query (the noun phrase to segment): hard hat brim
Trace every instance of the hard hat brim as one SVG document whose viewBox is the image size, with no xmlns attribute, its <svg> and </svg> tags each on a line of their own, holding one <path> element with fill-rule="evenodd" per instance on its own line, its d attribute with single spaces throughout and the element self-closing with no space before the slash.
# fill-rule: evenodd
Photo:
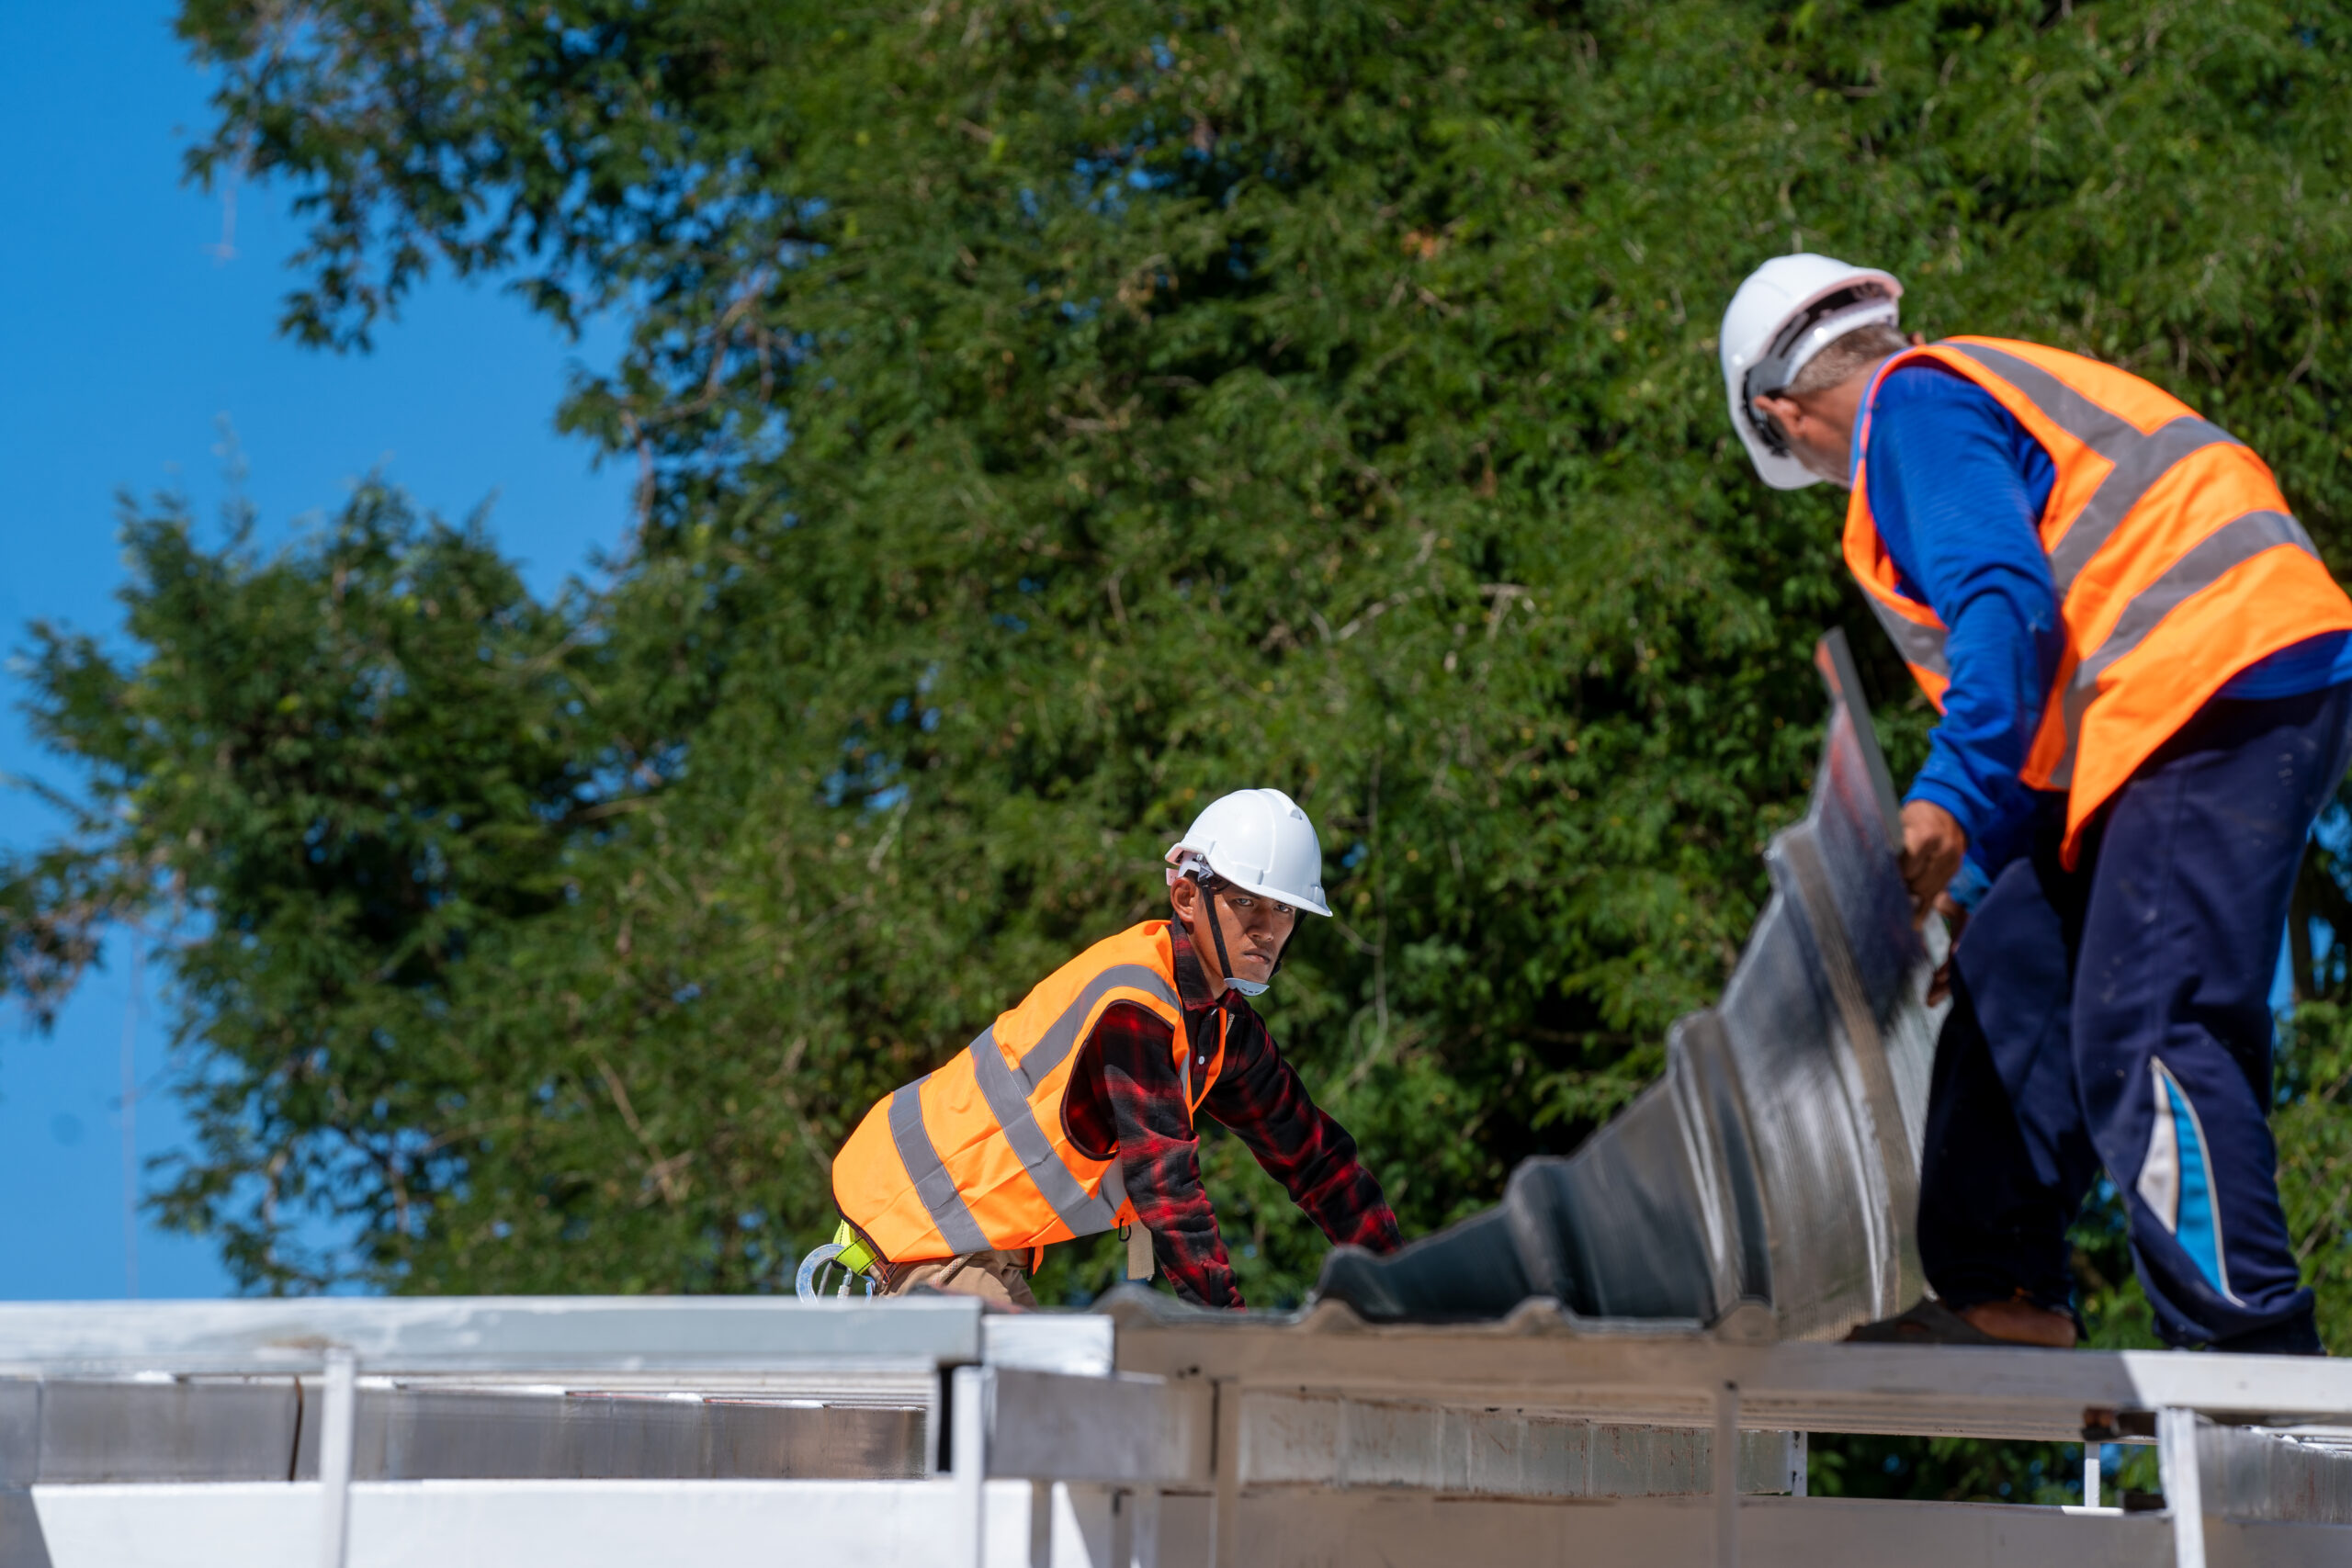
<svg viewBox="0 0 2352 1568">
<path fill-rule="evenodd" d="M 1332 912 L 1321 903 L 1306 897 L 1302 895 L 1275 887 L 1246 882 L 1217 872 L 1231 886 L 1256 896 L 1265 897 L 1318 916 L 1329 918 Z M 1212 860 L 1211 870 L 1216 870 Z"/>
<path fill-rule="evenodd" d="M 1794 491 L 1824 481 L 1793 456 L 1773 453 L 1755 433 L 1751 421 L 1735 393 L 1729 400 L 1729 409 L 1735 428 L 1748 454 L 1758 476 L 1771 489 Z"/>
<path fill-rule="evenodd" d="M 1294 892 L 1231 874 L 1216 864 L 1213 855 L 1192 845 L 1180 842 L 1170 848 L 1162 858 L 1172 867 L 1181 867 L 1182 857 L 1189 855 L 1198 858 L 1212 873 L 1232 886 L 1254 896 L 1265 897 L 1329 919 L 1332 911 L 1322 903 Z"/>
</svg>

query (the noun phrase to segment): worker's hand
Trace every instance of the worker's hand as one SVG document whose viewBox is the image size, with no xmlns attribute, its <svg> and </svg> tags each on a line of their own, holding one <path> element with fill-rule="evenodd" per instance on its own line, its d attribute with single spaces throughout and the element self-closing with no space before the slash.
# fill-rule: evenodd
<svg viewBox="0 0 2352 1568">
<path fill-rule="evenodd" d="M 1928 1006 L 1939 1005 L 1950 996 L 1951 977 L 1959 942 L 1969 918 L 1969 912 L 1946 891 L 1938 895 L 1933 905 L 1935 911 L 1944 919 L 1948 935 L 1947 955 L 1930 978 L 1926 998 Z"/>
<path fill-rule="evenodd" d="M 1966 834 L 1948 809 L 1924 799 L 1905 803 L 1901 814 L 1903 845 L 1899 860 L 1900 872 L 1913 901 L 1915 925 L 1924 925 L 1927 915 L 1960 869 L 1967 846 Z"/>
</svg>

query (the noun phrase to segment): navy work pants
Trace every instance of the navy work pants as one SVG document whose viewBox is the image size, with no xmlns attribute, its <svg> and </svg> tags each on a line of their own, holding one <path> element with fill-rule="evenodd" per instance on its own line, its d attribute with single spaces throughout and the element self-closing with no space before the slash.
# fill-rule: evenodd
<svg viewBox="0 0 2352 1568">
<path fill-rule="evenodd" d="M 2167 1342 L 2247 1349 L 2318 1350 L 2311 1292 L 2302 1288 L 2278 1198 L 2270 1131 L 2272 1018 L 2268 1007 L 2290 895 L 2310 829 L 2346 767 L 2352 684 L 2289 698 L 2213 701 L 2134 773 L 2086 831 L 2075 870 L 2060 865 L 2064 798 L 2047 799 L 2031 852 L 2003 870 L 1967 926 L 1956 953 L 1953 1005 L 1939 1042 L 1927 1120 L 1918 1236 L 1928 1279 L 1954 1308 L 2018 1296 L 2063 1312 L 2072 1294 L 2066 1232 L 2102 1166 L 2125 1199 L 2136 1268 Z"/>
</svg>

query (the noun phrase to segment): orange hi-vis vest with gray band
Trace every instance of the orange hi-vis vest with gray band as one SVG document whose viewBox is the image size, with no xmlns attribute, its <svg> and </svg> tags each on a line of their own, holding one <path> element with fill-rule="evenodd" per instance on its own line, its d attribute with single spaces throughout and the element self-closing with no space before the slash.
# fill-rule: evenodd
<svg viewBox="0 0 2352 1568">
<path fill-rule="evenodd" d="M 2153 383 L 2090 358 L 2021 342 L 1960 336 L 1892 356 L 1872 378 L 1854 440 L 1867 455 L 1871 407 L 1886 374 L 1903 365 L 1929 360 L 1969 378 L 1995 397 L 2049 452 L 2056 472 L 2039 531 L 2059 595 L 2066 643 L 2020 778 L 2029 787 L 2068 793 L 2064 863 L 2075 863 L 2083 826 L 2144 761 L 2235 674 L 2268 655 L 2325 632 L 2352 629 L 2352 603 L 2328 572 L 2260 457 Z M 1857 465 L 1843 539 L 1846 560 L 1918 683 L 1940 712 L 1950 677 L 1944 625 L 1930 607 L 1905 594 L 1870 509 L 1865 467 Z"/>
<path fill-rule="evenodd" d="M 870 1110 L 833 1161 L 833 1188 L 839 1209 L 890 1262 L 933 1260 L 985 1249 L 1023 1250 L 1134 1224 L 1115 1150 L 1108 1160 L 1091 1158 L 1073 1145 L 1063 1110 L 1080 1050 L 1105 1009 L 1122 1001 L 1143 1007 L 1168 1023 L 1188 1110 L 1196 1111 L 1223 1067 L 1229 1014 L 1218 1008 L 1216 1049 L 1197 1069 L 1175 980 L 1173 945 L 1165 920 L 1138 925 L 1093 945 L 1044 980 L 943 1067 L 895 1091 Z"/>
</svg>

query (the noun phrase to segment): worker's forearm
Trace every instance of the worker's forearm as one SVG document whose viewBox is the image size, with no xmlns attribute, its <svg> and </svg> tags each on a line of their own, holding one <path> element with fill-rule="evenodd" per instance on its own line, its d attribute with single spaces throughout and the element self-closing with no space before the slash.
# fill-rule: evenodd
<svg viewBox="0 0 2352 1568">
<path fill-rule="evenodd" d="M 1218 1081 L 1206 1108 L 1240 1137 L 1264 1169 L 1283 1184 L 1294 1201 L 1334 1243 L 1363 1246 L 1380 1253 L 1393 1250 L 1400 1242 L 1396 1222 L 1377 1181 L 1361 1161 L 1352 1137 L 1334 1120 L 1316 1106 L 1299 1076 L 1261 1032 L 1251 1055 Z"/>
<path fill-rule="evenodd" d="M 1156 1261 L 1182 1297 L 1212 1307 L 1238 1307 L 1242 1303 L 1199 1169 L 1197 1137 L 1184 1102 L 1182 1085 L 1161 1042 L 1107 1031 L 1101 1036 L 1104 1089 L 1111 1106 L 1118 1141 L 1117 1156 L 1130 1204 L 1151 1235 Z"/>
<path fill-rule="evenodd" d="M 1929 754 L 1906 798 L 1934 803 L 1951 813 L 1978 852 L 1979 863 L 1994 871 L 2015 852 L 2034 807 L 2034 794 L 2021 779 L 2043 712 L 2048 666 L 2055 663 L 2058 637 L 2055 603 L 2023 580 L 1992 584 L 1959 607 L 1946 643 L 1952 673 L 1942 720 L 1931 735 Z"/>
</svg>

